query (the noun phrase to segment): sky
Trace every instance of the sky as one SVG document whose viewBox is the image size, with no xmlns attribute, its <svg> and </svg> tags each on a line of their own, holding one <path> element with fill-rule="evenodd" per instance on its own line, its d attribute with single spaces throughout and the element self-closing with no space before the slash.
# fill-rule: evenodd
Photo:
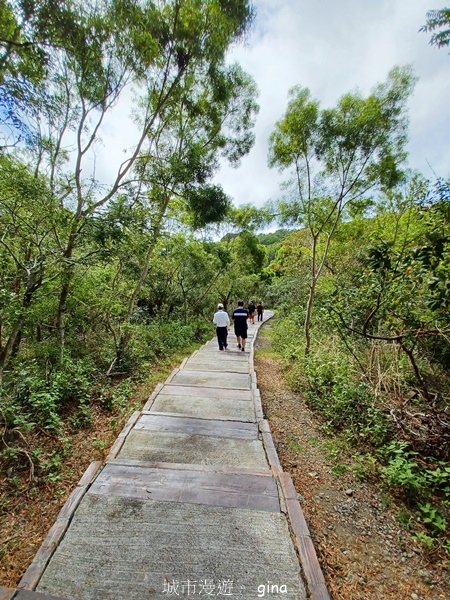
<svg viewBox="0 0 450 600">
<path fill-rule="evenodd" d="M 235 205 L 250 203 L 260 207 L 269 199 L 275 200 L 280 194 L 279 186 L 284 177 L 267 165 L 268 138 L 287 108 L 288 90 L 295 85 L 309 88 L 313 97 L 319 101 L 322 108 L 332 107 L 345 92 L 358 90 L 367 95 L 378 82 L 383 82 L 394 65 L 412 65 L 415 74 L 419 79 L 409 103 L 409 166 L 420 171 L 429 178 L 450 176 L 450 56 L 447 49 L 438 49 L 429 45 L 430 34 L 417 32 L 426 20 L 428 10 L 444 8 L 445 0 L 254 0 L 257 15 L 252 31 L 245 42 L 232 50 L 228 58 L 230 62 L 237 61 L 255 80 L 260 91 L 259 101 L 260 109 L 255 126 L 256 142 L 237 170 L 223 165 L 215 179 L 234 200 Z"/>
</svg>

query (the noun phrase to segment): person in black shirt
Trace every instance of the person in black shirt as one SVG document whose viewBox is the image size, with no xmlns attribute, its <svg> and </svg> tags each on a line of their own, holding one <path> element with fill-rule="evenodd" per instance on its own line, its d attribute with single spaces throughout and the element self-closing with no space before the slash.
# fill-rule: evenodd
<svg viewBox="0 0 450 600">
<path fill-rule="evenodd" d="M 251 301 L 248 305 L 249 319 L 250 323 L 254 324 L 254 313 L 256 309 L 256 307 L 253 301 Z"/>
<path fill-rule="evenodd" d="M 256 308 L 258 317 L 257 320 L 259 321 L 263 321 L 263 317 L 264 307 L 263 303 L 261 301 L 257 304 Z"/>
<path fill-rule="evenodd" d="M 244 308 L 244 303 L 242 300 L 238 300 L 238 308 L 234 312 L 232 316 L 234 323 L 234 331 L 237 338 L 238 346 L 244 353 L 245 347 L 247 335 L 247 320 L 249 316 L 248 310 Z"/>
</svg>

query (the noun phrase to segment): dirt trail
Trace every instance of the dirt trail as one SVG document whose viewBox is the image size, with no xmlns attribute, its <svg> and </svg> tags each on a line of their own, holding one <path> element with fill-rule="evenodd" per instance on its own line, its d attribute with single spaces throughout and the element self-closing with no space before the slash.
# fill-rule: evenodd
<svg viewBox="0 0 450 600">
<path fill-rule="evenodd" d="M 425 554 L 409 533 L 400 525 L 401 507 L 382 489 L 357 479 L 353 469 L 358 466 L 351 456 L 351 450 L 344 451 L 338 441 L 325 435 L 320 428 L 320 422 L 308 408 L 303 398 L 288 387 L 279 359 L 271 349 L 269 331 L 272 325 L 268 322 L 261 331 L 256 344 L 255 366 L 265 414 L 269 421 L 283 468 L 291 474 L 319 556 L 331 595 L 336 600 L 435 600 L 450 599 L 450 576 L 444 565 L 435 557 Z"/>
</svg>

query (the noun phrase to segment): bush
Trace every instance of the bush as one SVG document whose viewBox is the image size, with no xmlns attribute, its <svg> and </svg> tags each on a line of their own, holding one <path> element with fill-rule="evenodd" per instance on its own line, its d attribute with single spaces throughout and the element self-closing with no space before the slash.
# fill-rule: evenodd
<svg viewBox="0 0 450 600">
<path fill-rule="evenodd" d="M 8 427 L 16 427 L 21 429 L 38 424 L 49 430 L 60 431 L 63 424 L 61 416 L 61 410 L 65 405 L 82 413 L 80 424 L 87 424 L 91 421 L 88 407 L 89 399 L 89 389 L 92 383 L 93 375 L 92 365 L 87 361 L 77 361 L 67 358 L 60 369 L 55 369 L 47 373 L 42 371 L 36 361 L 30 362 L 25 366 L 14 373 L 15 377 L 14 381 L 9 381 L 4 388 L 4 417 Z"/>
<path fill-rule="evenodd" d="M 301 329 L 302 313 L 292 313 L 289 317 L 278 322 L 275 327 L 275 344 L 281 352 L 289 371 L 289 380 L 292 387 L 304 394 L 311 408 L 322 415 L 328 427 L 344 432 L 349 441 L 362 442 L 378 447 L 385 443 L 389 432 L 389 423 L 384 413 L 376 404 L 376 398 L 369 385 L 360 380 L 347 350 L 341 346 L 341 342 L 330 335 L 316 335 L 316 340 L 307 358 L 304 357 L 301 341 L 291 333 Z"/>
<path fill-rule="evenodd" d="M 394 441 L 384 448 L 382 454 L 387 462 L 387 466 L 381 467 L 380 472 L 383 478 L 388 485 L 398 490 L 406 491 L 410 497 L 418 498 L 426 491 L 426 482 L 423 471 L 422 471 L 414 458 L 418 454 L 409 450 L 406 442 L 398 442 Z"/>
<path fill-rule="evenodd" d="M 184 348 L 194 341 L 202 340 L 205 335 L 213 335 L 213 329 L 205 326 L 204 322 L 193 321 L 187 324 L 175 320 L 165 322 L 153 321 L 147 324 L 127 324 L 128 342 L 121 361 L 120 370 L 128 372 L 138 367 L 142 362 L 163 359 L 169 356 L 175 351 Z"/>
</svg>

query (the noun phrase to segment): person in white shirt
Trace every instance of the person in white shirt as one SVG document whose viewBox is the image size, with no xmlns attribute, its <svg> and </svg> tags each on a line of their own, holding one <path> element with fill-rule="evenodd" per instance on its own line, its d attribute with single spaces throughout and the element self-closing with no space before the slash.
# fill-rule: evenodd
<svg viewBox="0 0 450 600">
<path fill-rule="evenodd" d="M 228 314 L 224 310 L 223 304 L 219 303 L 217 307 L 218 309 L 214 315 L 213 322 L 216 326 L 216 330 L 219 347 L 219 351 L 225 351 L 227 347 L 227 342 L 228 328 L 230 325 L 230 320 Z"/>
</svg>

